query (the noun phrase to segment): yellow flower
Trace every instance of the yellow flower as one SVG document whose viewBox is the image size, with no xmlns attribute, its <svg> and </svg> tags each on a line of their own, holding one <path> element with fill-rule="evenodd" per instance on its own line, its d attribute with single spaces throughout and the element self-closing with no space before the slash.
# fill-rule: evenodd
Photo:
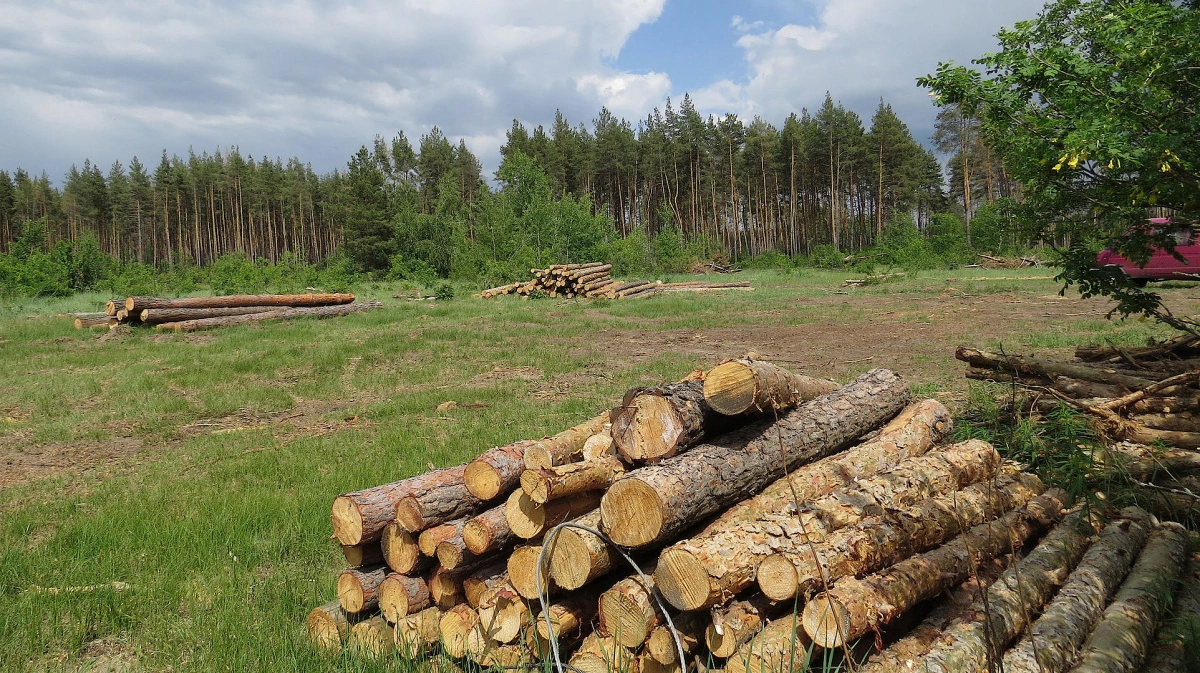
<svg viewBox="0 0 1200 673">
<path fill-rule="evenodd" d="M 1080 155 L 1073 155 L 1068 163 L 1069 167 L 1073 169 L 1077 167 L 1080 160 Z"/>
</svg>

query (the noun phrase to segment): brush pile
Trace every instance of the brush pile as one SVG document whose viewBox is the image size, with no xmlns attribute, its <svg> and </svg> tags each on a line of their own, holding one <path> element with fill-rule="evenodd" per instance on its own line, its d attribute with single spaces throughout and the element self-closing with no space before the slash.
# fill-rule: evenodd
<svg viewBox="0 0 1200 673">
<path fill-rule="evenodd" d="M 305 317 L 333 317 L 381 307 L 379 302 L 356 302 L 353 294 L 316 293 L 293 295 L 236 295 L 205 297 L 169 298 L 130 296 L 123 301 L 111 300 L 107 302 L 104 314 L 76 315 L 75 328 L 102 326 L 114 328 L 120 325 L 153 325 L 157 330 L 184 332 L 258 322 Z"/>
<path fill-rule="evenodd" d="M 952 424 L 950 411 L 933 399 L 912 403 L 907 382 L 890 370 L 872 370 L 844 386 L 794 373 L 747 356 L 668 385 L 630 390 L 616 407 L 559 434 L 489 449 L 469 463 L 338 496 L 330 518 L 349 567 L 337 578 L 337 600 L 312 610 L 307 631 L 315 644 L 338 651 L 345 646 L 368 655 L 427 660 L 439 655 L 484 666 L 516 667 L 560 658 L 584 673 L 667 673 L 702 666 L 740 673 L 803 670 L 810 656 L 861 659 L 880 632 L 909 632 L 903 614 L 952 590 L 957 598 L 934 610 L 946 627 L 910 633 L 921 642 L 896 655 L 895 646 L 873 657 L 876 667 L 895 657 L 909 671 L 952 660 L 951 670 L 987 670 L 988 652 L 977 649 L 982 628 L 1012 644 L 1065 582 L 1093 539 L 1136 535 L 1150 541 L 1118 599 L 1117 619 L 1138 604 L 1140 645 L 1100 640 L 1082 649 L 1145 650 L 1163 611 L 1163 601 L 1146 601 L 1146 582 L 1179 577 L 1184 560 L 1183 532 L 1134 510 L 1097 538 L 1093 520 L 1069 511 L 1068 496 L 1002 460 L 992 446 L 977 440 L 940 447 Z M 1124 573 L 1119 567 L 1097 603 L 1101 613 Z M 1139 537 L 1112 540 L 1126 550 L 1140 548 Z M 1028 545 L 1034 550 L 1011 568 L 1013 552 Z M 1082 634 L 1102 633 L 1103 623 L 1089 622 Z M 988 584 L 988 612 L 976 604 Z M 1011 603 L 1019 576 L 1022 600 Z M 630 557 L 645 572 L 631 574 Z"/>
<path fill-rule="evenodd" d="M 749 281 L 722 283 L 698 281 L 678 283 L 665 283 L 646 280 L 622 282 L 614 280 L 611 275 L 612 265 L 599 262 L 594 263 L 553 265 L 545 269 L 531 269 L 534 279 L 527 281 L 514 283 L 481 291 L 477 296 L 487 298 L 508 294 L 515 294 L 527 299 L 533 296 L 542 295 L 551 297 L 620 299 L 651 296 L 660 292 L 696 291 L 734 289 L 750 289 Z"/>
</svg>

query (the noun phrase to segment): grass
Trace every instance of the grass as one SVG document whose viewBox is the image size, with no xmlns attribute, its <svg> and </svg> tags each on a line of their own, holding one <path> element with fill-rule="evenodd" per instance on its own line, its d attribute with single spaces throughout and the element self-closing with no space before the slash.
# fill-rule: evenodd
<svg viewBox="0 0 1200 673">
<path fill-rule="evenodd" d="M 266 324 L 188 335 L 160 334 L 145 330 L 101 343 L 98 331 L 75 331 L 61 312 L 95 310 L 109 297 L 92 295 L 0 305 L 0 471 L 0 548 L 0 671 L 40 670 L 345 671 L 395 670 L 396 665 L 317 653 L 305 641 L 302 624 L 309 609 L 331 599 L 341 557 L 329 539 L 328 507 L 334 495 L 467 460 L 488 447 L 561 430 L 611 405 L 628 387 L 670 381 L 762 342 L 805 362 L 795 365 L 844 380 L 873 366 L 898 366 L 921 394 L 966 395 L 960 367 L 950 359 L 957 338 L 987 344 L 999 322 L 994 314 L 962 312 L 975 299 L 1009 297 L 1021 302 L 1054 301 L 1054 282 L 995 280 L 1009 289 L 988 295 L 986 281 L 959 282 L 965 272 L 928 272 L 845 292 L 839 283 L 853 274 L 808 271 L 799 273 L 747 272 L 756 291 L 697 295 L 683 293 L 626 302 L 475 300 L 464 287 L 450 303 L 393 301 L 387 284 L 358 288 L 359 297 L 383 299 L 385 309 L 333 320 Z M 1097 321 L 1094 316 L 1062 316 L 1049 325 L 1036 311 L 1004 324 L 1006 349 L 1066 347 L 1107 338 L 1131 344 L 1157 332 L 1151 325 Z M 865 331 L 883 321 L 899 335 L 910 329 L 924 341 L 894 345 Z M 49 594 L 32 587 L 96 587 L 118 581 L 130 588 Z M 488 405 L 436 413 L 437 404 L 450 400 Z M 969 277 L 1014 278 L 1022 273 L 969 270 Z M 831 363 L 818 359 L 834 347 L 850 349 Z M 1167 290 L 1186 302 L 1187 287 Z M 853 349 L 880 356 L 863 362 Z M 818 343 L 798 331 L 812 328 Z"/>
</svg>

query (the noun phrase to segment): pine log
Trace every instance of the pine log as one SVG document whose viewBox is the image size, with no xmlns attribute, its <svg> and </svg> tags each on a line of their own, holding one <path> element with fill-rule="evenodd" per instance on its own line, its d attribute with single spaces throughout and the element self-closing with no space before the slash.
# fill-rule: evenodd
<svg viewBox="0 0 1200 673">
<path fill-rule="evenodd" d="M 1147 673 L 1187 673 L 1189 665 L 1196 671 L 1197 654 L 1200 649 L 1200 555 L 1193 554 L 1185 567 L 1180 587 L 1175 596 L 1171 606 L 1172 618 L 1160 629 L 1142 672 Z"/>
<path fill-rule="evenodd" d="M 465 601 L 465 595 L 463 589 L 463 579 L 476 569 L 458 569 L 453 572 L 437 566 L 430 575 L 427 583 L 433 604 L 443 611 Z"/>
<path fill-rule="evenodd" d="M 404 616 L 397 621 L 394 627 L 395 641 L 398 650 L 403 658 L 412 660 L 427 654 L 440 639 L 439 624 L 443 613 L 436 607 L 430 607 L 418 612 Z"/>
<path fill-rule="evenodd" d="M 373 658 L 382 658 L 395 649 L 395 635 L 391 626 L 381 617 L 376 616 L 358 623 L 351 628 L 347 641 L 352 650 Z"/>
<path fill-rule="evenodd" d="M 451 483 L 462 482 L 466 465 L 435 470 L 400 481 L 359 491 L 339 495 L 333 503 L 331 517 L 334 535 L 342 545 L 353 545 L 378 540 L 388 523 L 394 521 L 396 504 L 403 498 Z"/>
<path fill-rule="evenodd" d="M 117 313 L 115 317 L 118 323 L 128 323 L 135 322 L 135 318 L 131 316 L 129 312 L 124 309 L 118 309 Z"/>
<path fill-rule="evenodd" d="M 670 457 L 698 443 L 702 438 L 719 434 L 733 425 L 729 419 L 713 411 L 704 400 L 703 381 L 691 379 L 660 387 L 632 389 L 626 393 L 620 406 L 612 411 L 612 426 L 610 432 L 619 454 L 630 462 L 656 461 Z"/>
<path fill-rule="evenodd" d="M 1114 445 L 1098 457 L 1102 462 L 1138 481 L 1153 481 L 1161 474 L 1174 474 L 1200 471 L 1200 451 L 1174 448 L 1154 448 L 1147 446 L 1123 442 Z"/>
<path fill-rule="evenodd" d="M 151 325 L 192 320 L 263 313 L 279 310 L 279 307 L 267 306 L 244 306 L 224 308 L 188 308 L 166 309 L 144 309 L 137 314 L 140 320 L 145 324 Z"/>
<path fill-rule="evenodd" d="M 462 532 L 462 537 L 467 548 L 473 555 L 480 556 L 506 548 L 515 538 L 505 516 L 505 505 L 501 504 L 489 509 L 467 521 Z"/>
<path fill-rule="evenodd" d="M 711 611 L 712 623 L 707 626 L 705 632 L 705 643 L 711 653 L 716 657 L 727 658 L 732 656 L 762 628 L 767 619 L 775 618 L 785 611 L 790 611 L 792 606 L 774 602 L 759 593 L 746 600 L 735 600 Z"/>
<path fill-rule="evenodd" d="M 465 526 L 469 519 L 462 518 L 422 530 L 417 539 L 417 545 L 421 554 L 430 557 L 437 557 L 437 546 L 445 540 L 457 536 L 465 536 Z M 400 530 L 398 524 L 396 530 Z"/>
<path fill-rule="evenodd" d="M 742 525 L 703 537 L 698 543 L 687 539 L 665 550 L 659 560 L 655 584 L 672 605 L 683 610 L 694 610 L 718 605 L 753 585 L 759 565 L 772 554 L 800 557 L 809 552 L 812 544 L 825 539 L 835 531 L 888 508 L 909 505 L 934 496 L 947 494 L 995 475 L 1001 463 L 1000 455 L 986 442 L 972 440 L 908 460 L 889 470 L 837 490 L 797 510 L 796 502 L 787 502 L 778 510 L 760 511 L 757 517 Z"/>
<path fill-rule="evenodd" d="M 907 383 L 892 371 L 877 369 L 861 376 L 850 384 L 801 406 L 776 420 L 766 419 L 724 436 L 720 444 L 703 444 L 659 464 L 634 470 L 615 482 L 605 495 L 601 505 L 604 529 L 617 544 L 630 547 L 645 546 L 682 533 L 686 527 L 764 489 L 778 474 L 843 448 L 850 441 L 883 424 L 897 414 L 910 399 Z"/>
<path fill-rule="evenodd" d="M 707 373 L 703 383 L 703 392 L 705 400 L 712 409 L 719 413 L 732 416 L 752 411 L 767 412 L 782 412 L 803 402 L 831 392 L 837 388 L 836 382 L 796 374 L 773 364 L 749 358 L 725 361 Z"/>
<path fill-rule="evenodd" d="M 1025 540 L 1057 519 L 1067 497 L 1064 492 L 1054 489 L 1029 502 L 1025 508 L 1011 512 L 998 520 L 977 526 L 938 548 L 912 557 L 885 570 L 860 579 L 847 577 L 834 584 L 831 589 L 818 595 L 805 606 L 802 620 L 804 629 L 816 644 L 825 648 L 837 647 L 891 621 L 921 601 L 926 600 L 963 581 L 975 566 L 986 560 L 1020 547 Z"/>
<path fill-rule="evenodd" d="M 535 443 L 528 440 L 522 440 L 507 445 L 490 449 L 468 464 L 464 476 L 465 485 L 470 494 L 481 501 L 488 501 L 510 491 L 518 485 L 521 473 L 524 468 L 523 458 L 525 451 Z"/>
<path fill-rule="evenodd" d="M 617 455 L 616 447 L 611 435 L 611 424 L 606 424 L 602 431 L 588 439 L 581 450 L 581 459 L 585 461 L 608 456 L 613 456 Z"/>
<path fill-rule="evenodd" d="M 1143 664 L 1160 620 L 1171 599 L 1169 588 L 1182 570 L 1187 554 L 1188 539 L 1186 529 L 1174 522 L 1163 522 L 1151 535 L 1124 583 L 1106 610 L 1100 622 L 1089 636 L 1074 671 L 1081 673 L 1112 673 L 1137 671 Z"/>
<path fill-rule="evenodd" d="M 1015 376 L 1009 372 L 983 368 L 969 367 L 965 373 L 966 379 L 1006 384 L 1014 384 L 1028 387 L 1047 388 L 1054 390 L 1074 399 L 1101 398 L 1115 398 L 1124 395 L 1127 388 L 1122 386 L 1083 381 L 1061 376 L 1052 379 L 1021 375 Z"/>
<path fill-rule="evenodd" d="M 501 558 L 477 567 L 477 568 L 463 577 L 462 584 L 464 598 L 471 607 L 477 609 L 487 591 L 507 583 L 509 579 L 507 571 L 506 562 Z"/>
<path fill-rule="evenodd" d="M 308 638 L 316 647 L 335 653 L 339 652 L 353 625 L 365 618 L 364 614 L 346 613 L 337 600 L 313 609 L 309 614 L 306 624 Z"/>
<path fill-rule="evenodd" d="M 522 628 L 530 623 L 530 612 L 527 604 L 507 581 L 484 592 L 479 601 L 478 614 L 482 631 L 489 638 L 499 643 L 511 643 L 520 635 Z"/>
<path fill-rule="evenodd" d="M 594 591 L 584 591 L 571 594 L 555 601 L 548 606 L 546 612 L 538 615 L 535 620 L 535 627 L 540 637 L 547 640 L 553 635 L 554 639 L 571 639 L 574 634 L 583 634 L 589 625 L 598 616 L 598 601 L 599 593 Z"/>
<path fill-rule="evenodd" d="M 467 655 L 468 660 L 483 669 L 497 668 L 501 670 L 508 668 L 522 668 L 532 661 L 530 654 L 523 644 L 503 644 L 487 637 L 478 625 L 468 636 Z"/>
<path fill-rule="evenodd" d="M 540 505 L 536 503 L 522 490 L 516 490 L 510 496 L 505 504 L 505 517 L 512 532 L 517 536 L 524 539 L 532 539 L 540 536 L 551 528 L 572 518 L 576 518 L 596 508 L 600 502 L 601 494 L 593 492 L 584 493 Z"/>
<path fill-rule="evenodd" d="M 650 296 L 657 292 L 657 287 L 653 284 L 627 289 L 623 291 L 617 292 L 615 298 L 619 299 L 639 297 Z"/>
<path fill-rule="evenodd" d="M 626 472 L 624 464 L 614 456 L 575 463 L 570 463 L 556 467 L 523 471 L 521 478 L 521 488 L 534 503 L 544 505 L 550 501 L 590 491 L 604 490 L 618 477 Z"/>
<path fill-rule="evenodd" d="M 469 634 L 479 623 L 478 613 L 468 605 L 460 604 L 445 612 L 441 617 L 439 624 L 440 641 L 443 649 L 449 657 L 461 659 L 467 655 L 467 642 Z"/>
<path fill-rule="evenodd" d="M 519 546 L 511 553 L 506 565 L 510 581 L 516 591 L 524 598 L 531 600 L 538 600 L 538 561 L 541 557 L 543 547 L 539 545 Z M 541 590 L 544 595 L 553 595 L 560 593 L 560 589 L 549 574 L 548 567 L 543 567 L 541 571 Z"/>
<path fill-rule="evenodd" d="M 423 571 L 431 565 L 431 560 L 420 553 L 418 542 L 409 534 L 401 530 L 397 524 L 393 521 L 386 526 L 380 539 L 380 544 L 384 560 L 393 571 L 403 574 L 411 574 Z"/>
<path fill-rule="evenodd" d="M 1173 413 L 1169 414 L 1130 414 L 1129 419 L 1150 429 L 1194 433 L 1200 432 L 1200 419 L 1191 413 Z"/>
<path fill-rule="evenodd" d="M 636 647 L 646 641 L 652 630 L 660 624 L 661 612 L 651 593 L 654 586 L 654 565 L 641 568 L 647 582 L 636 574 L 617 582 L 600 596 L 598 608 L 599 612 L 599 623 L 598 628 L 603 634 L 615 638 L 617 642 L 627 647 Z"/>
<path fill-rule="evenodd" d="M 484 559 L 469 551 L 466 546 L 460 527 L 459 533 L 445 538 L 437 545 L 436 553 L 439 564 L 448 570 L 452 570 L 475 563 Z"/>
<path fill-rule="evenodd" d="M 117 311 L 119 307 L 119 300 L 108 300 L 105 305 L 104 313 L 109 316 L 115 317 Z"/>
<path fill-rule="evenodd" d="M 113 316 L 103 315 L 105 316 L 87 317 L 78 316 L 73 319 L 75 329 L 81 329 L 93 327 L 110 327 L 117 322 Z"/>
<path fill-rule="evenodd" d="M 1061 589 L 1020 641 L 1003 655 L 1003 670 L 1013 673 L 1062 673 L 1075 661 L 1085 640 L 1099 621 L 1108 602 L 1125 578 L 1138 550 L 1142 548 L 1151 530 L 1152 522 L 1149 515 L 1139 510 L 1126 511 L 1131 517 L 1110 523 L 1086 552 Z"/>
<path fill-rule="evenodd" d="M 549 575 L 558 586 L 566 590 L 575 590 L 604 575 L 614 568 L 621 560 L 620 554 L 598 536 L 582 529 L 569 527 L 558 530 L 548 542 L 549 548 L 548 557 Z M 598 509 L 572 521 L 577 524 L 598 530 L 600 523 L 600 513 Z"/>
<path fill-rule="evenodd" d="M 1114 370 L 1063 363 L 1037 358 L 996 354 L 960 346 L 956 352 L 955 357 L 974 366 L 1030 376 L 1052 379 L 1061 376 L 1084 381 L 1122 386 L 1130 390 L 1135 390 L 1152 385 L 1156 382 L 1150 379 L 1119 374 Z"/>
<path fill-rule="evenodd" d="M 239 295 L 181 298 L 164 298 L 131 296 L 126 298 L 124 306 L 127 311 L 132 312 L 148 309 L 207 308 L 220 308 L 258 306 L 283 307 L 317 307 L 352 303 L 355 299 L 353 294 L 316 293 L 316 294 L 282 295 Z"/>
<path fill-rule="evenodd" d="M 586 637 L 569 661 L 569 665 L 585 673 L 641 673 L 637 667 L 637 658 L 630 648 L 621 645 L 612 638 L 593 633 Z"/>
<path fill-rule="evenodd" d="M 638 667 L 639 673 L 682 673 L 682 668 L 677 664 L 664 665 L 655 660 L 649 653 L 645 652 L 637 656 L 635 664 Z"/>
<path fill-rule="evenodd" d="M 379 587 L 378 605 L 382 616 L 389 622 L 394 624 L 399 622 L 405 616 L 426 609 L 432 605 L 432 600 L 427 583 L 424 579 L 417 577 L 411 577 L 395 573 L 389 573 Z"/>
<path fill-rule="evenodd" d="M 326 306 L 291 308 L 281 308 L 267 312 L 202 319 L 189 320 L 158 324 L 155 328 L 162 331 L 186 332 L 276 320 L 285 320 L 299 318 L 316 318 L 320 319 L 341 316 L 382 307 L 381 302 L 369 301 L 350 304 Z"/>
<path fill-rule="evenodd" d="M 337 592 L 339 602 L 345 611 L 350 613 L 369 612 L 377 609 L 379 588 L 387 574 L 388 568 L 382 565 L 361 569 L 353 568 L 343 571 L 339 576 L 337 582 Z"/>
<path fill-rule="evenodd" d="M 800 626 L 798 615 L 785 614 L 772 622 L 754 636 L 726 661 L 725 672 L 730 673 L 787 673 L 807 670 L 812 652 L 812 642 Z"/>
<path fill-rule="evenodd" d="M 348 566 L 353 567 L 357 567 L 378 564 L 384 562 L 384 557 L 380 542 L 376 542 L 357 545 L 352 545 L 340 546 Z"/>
<path fill-rule="evenodd" d="M 978 483 L 951 494 L 934 497 L 906 508 L 888 510 L 857 525 L 844 528 L 808 548 L 791 549 L 767 557 L 758 568 L 758 583 L 764 594 L 775 600 L 785 600 L 817 590 L 826 584 L 842 577 L 859 576 L 880 570 L 943 543 L 964 530 L 995 518 L 1014 508 L 1024 506 L 1029 500 L 1045 491 L 1045 486 L 1034 475 L 1022 473 L 1014 467 L 994 482 Z"/>
<path fill-rule="evenodd" d="M 525 449 L 523 456 L 524 468 L 533 470 L 552 467 L 570 462 L 572 456 L 580 451 L 588 439 L 601 431 L 609 421 L 609 411 L 595 417 L 555 435 L 534 442 Z"/>
<path fill-rule="evenodd" d="M 465 483 L 460 481 L 440 485 L 405 497 L 397 502 L 395 514 L 397 522 L 401 528 L 412 534 L 416 534 L 431 526 L 435 526 L 463 517 L 472 516 L 479 510 L 483 503 L 469 492 Z"/>
<path fill-rule="evenodd" d="M 1038 544 L 1031 553 L 1007 571 L 965 615 L 941 636 L 920 664 L 928 671 L 988 671 L 993 662 L 997 662 L 1011 641 L 1027 629 L 1032 618 L 1067 579 L 1072 570 L 1084 554 L 1095 532 L 1094 524 L 1080 511 L 1069 516 Z"/>
<path fill-rule="evenodd" d="M 672 621 L 679 638 L 679 644 L 683 650 L 685 657 L 696 649 L 698 644 L 703 642 L 708 615 L 698 612 L 685 612 L 672 616 Z M 679 664 L 679 655 L 675 640 L 669 627 L 665 623 L 652 630 L 645 644 L 645 650 L 654 660 L 664 665 Z"/>
</svg>

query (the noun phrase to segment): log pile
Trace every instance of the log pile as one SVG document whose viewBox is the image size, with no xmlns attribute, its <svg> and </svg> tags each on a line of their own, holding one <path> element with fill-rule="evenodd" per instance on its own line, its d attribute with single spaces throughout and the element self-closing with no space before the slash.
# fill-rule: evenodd
<svg viewBox="0 0 1200 673">
<path fill-rule="evenodd" d="M 622 282 L 613 279 L 611 275 L 612 265 L 599 262 L 594 263 L 553 265 L 545 269 L 530 269 L 534 279 L 523 282 L 517 282 L 484 290 L 475 296 L 486 298 L 509 294 L 519 295 L 524 299 L 540 295 L 552 297 L 620 299 L 652 296 L 657 293 L 672 292 L 697 292 L 736 289 L 751 289 L 748 281 L 721 283 L 698 281 L 672 283 L 644 280 Z"/>
<path fill-rule="evenodd" d="M 340 316 L 381 307 L 379 302 L 356 302 L 353 294 L 314 293 L 294 295 L 238 295 L 203 297 L 169 298 L 129 296 L 125 300 L 109 300 L 102 314 L 76 314 L 74 323 L 77 329 L 102 326 L 114 328 L 120 325 L 139 325 L 152 326 L 161 331 L 185 332 L 259 322 L 307 317 L 323 318 Z"/>
</svg>

